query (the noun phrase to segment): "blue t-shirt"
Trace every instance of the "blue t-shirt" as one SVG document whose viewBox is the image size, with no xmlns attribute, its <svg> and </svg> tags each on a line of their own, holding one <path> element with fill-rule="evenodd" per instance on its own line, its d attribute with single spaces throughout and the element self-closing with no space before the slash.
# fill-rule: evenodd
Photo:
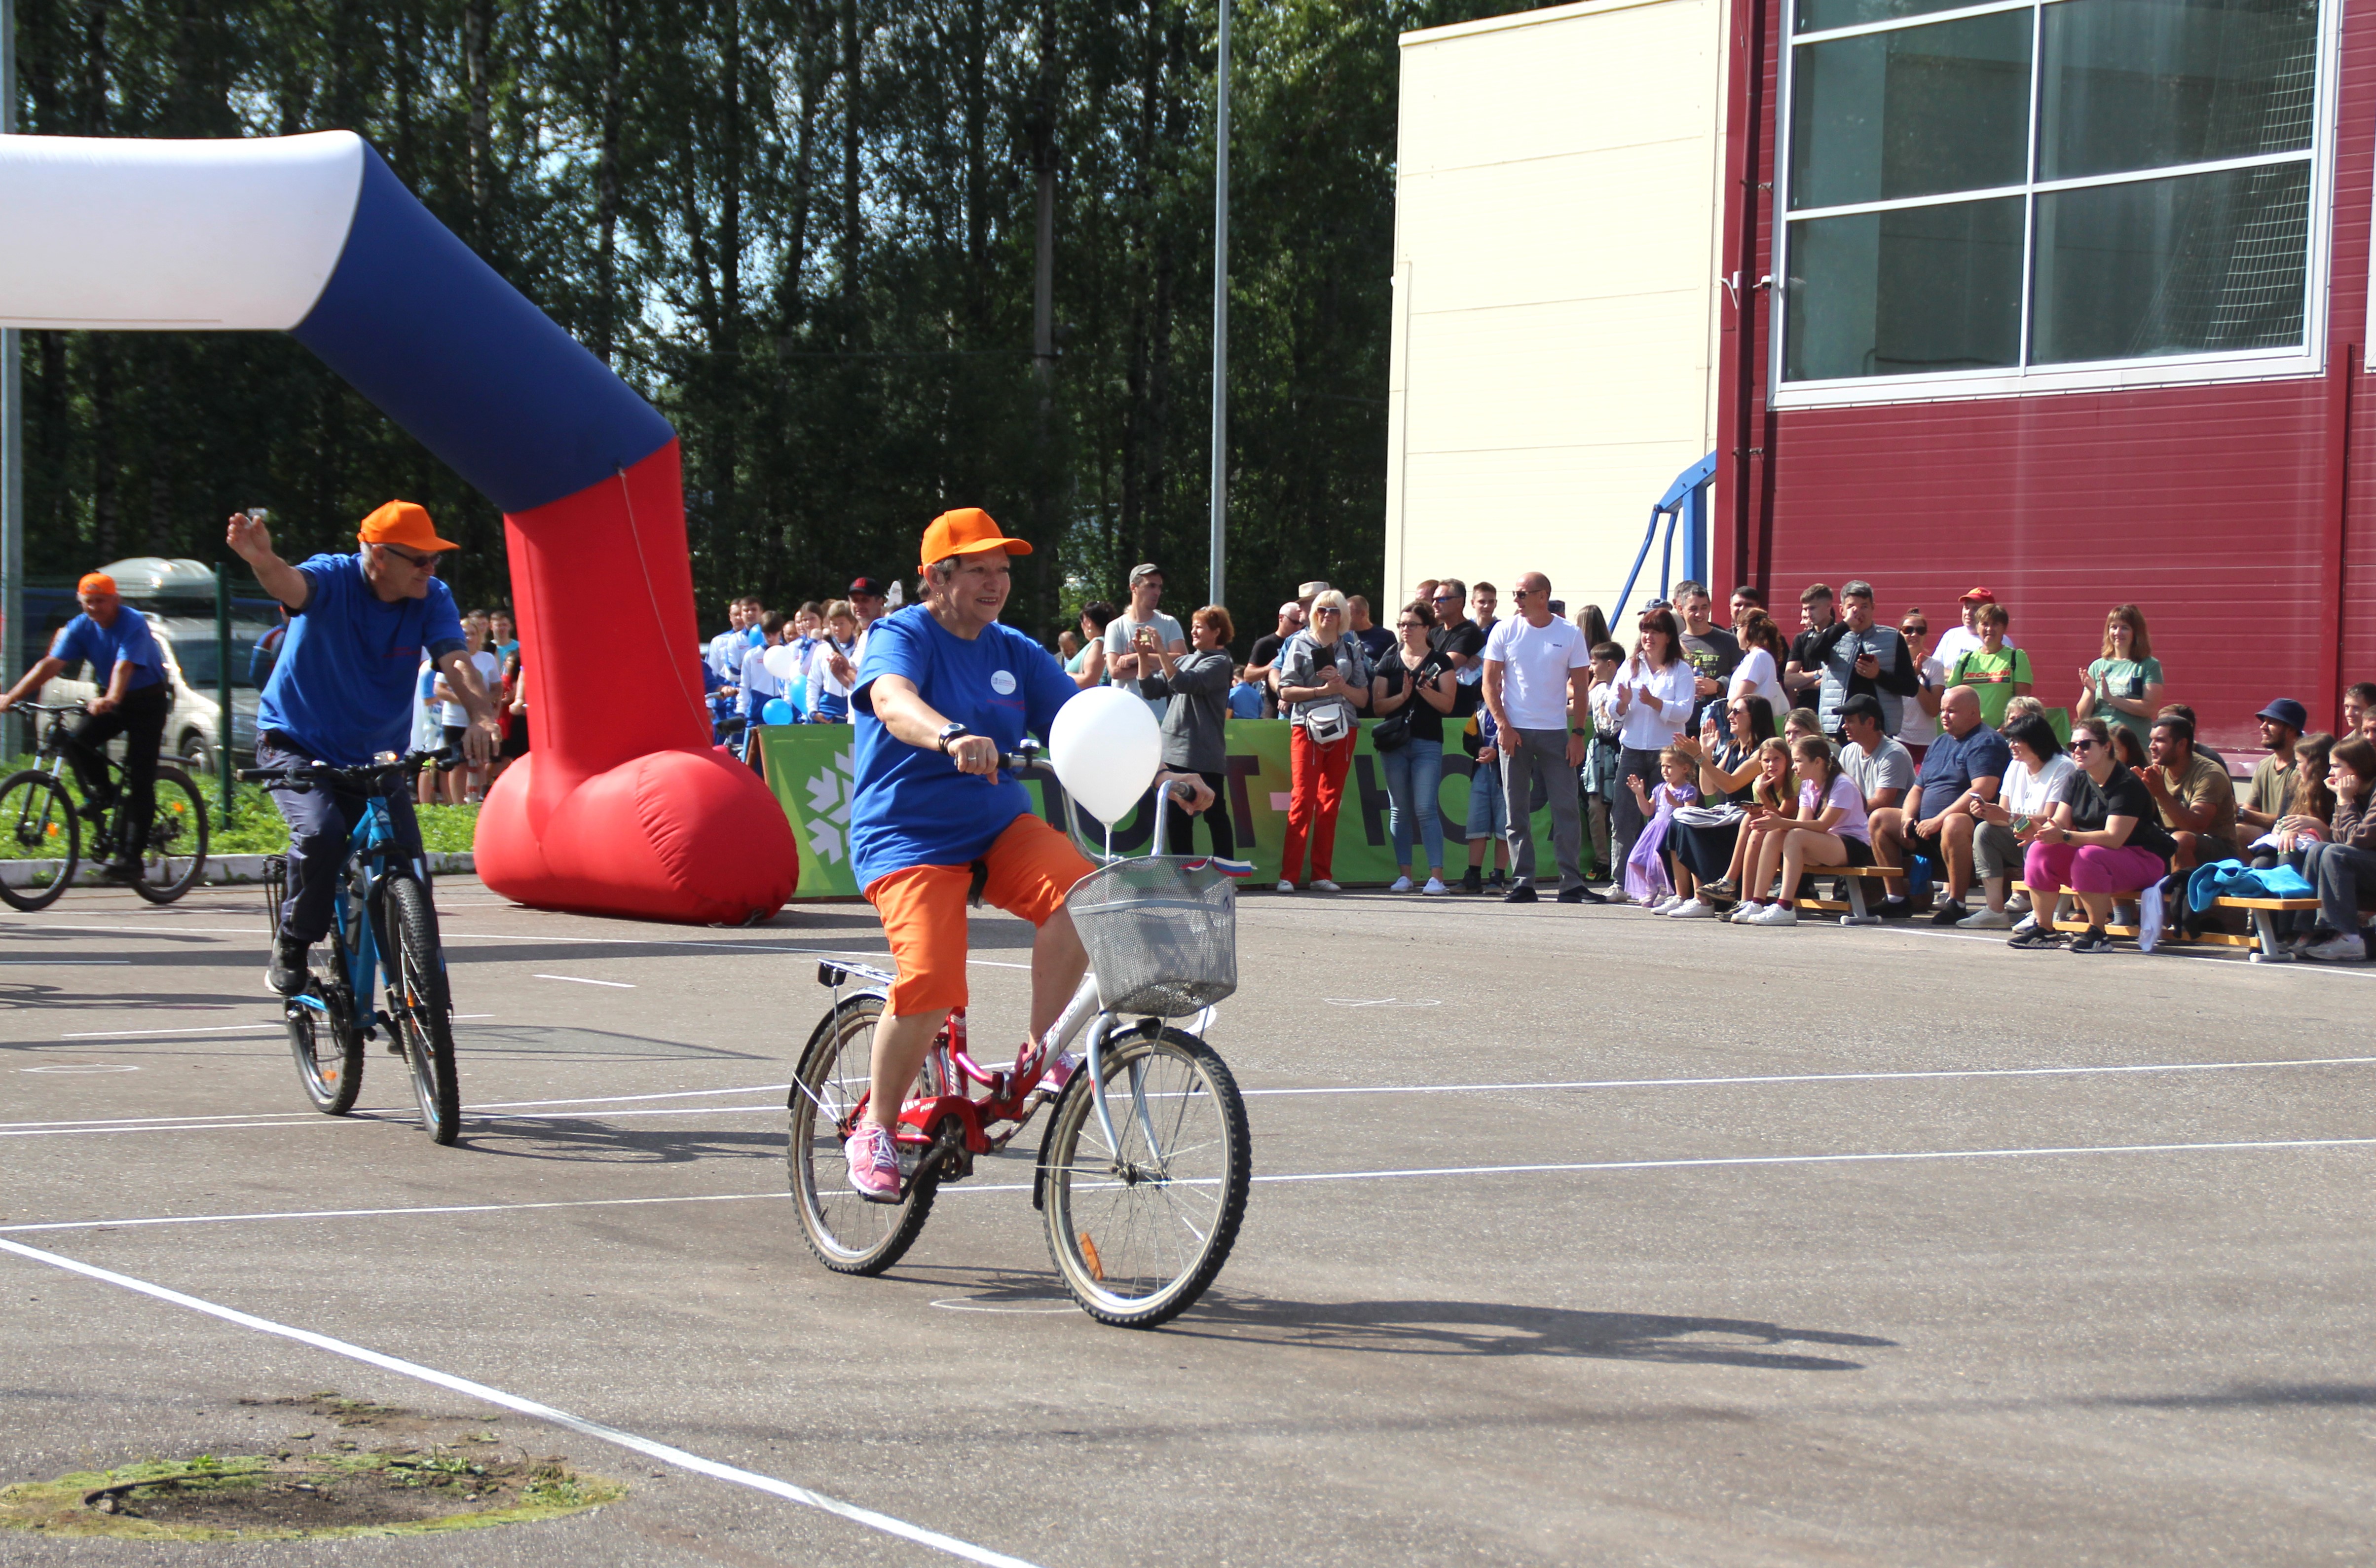
<svg viewBox="0 0 2376 1568">
<path fill-rule="evenodd" d="M 1997 731 L 1981 723 L 1959 741 L 1942 728 L 1939 736 L 1928 744 L 1918 778 L 1923 813 L 1932 816 L 1970 789 L 1974 778 L 1993 777 L 2002 780 L 2013 762 L 2008 744 Z"/>
<path fill-rule="evenodd" d="M 1059 707 L 1080 693 L 1054 658 L 1028 636 L 995 623 L 970 642 L 948 632 L 921 606 L 909 606 L 872 624 L 853 697 L 856 747 L 850 837 L 853 869 L 861 890 L 885 874 L 920 865 L 963 865 L 982 855 L 1015 820 L 1034 811 L 1027 788 L 1009 777 L 994 781 L 958 773 L 954 762 L 935 748 L 919 748 L 896 739 L 873 715 L 871 683 L 885 673 L 906 677 L 934 709 L 1011 753 L 1028 733 L 1045 737 Z"/>
<path fill-rule="evenodd" d="M 292 613 L 281 653 L 258 702 L 257 732 L 278 731 L 302 754 L 337 766 L 366 766 L 379 752 L 405 752 L 410 741 L 416 677 L 424 650 L 434 658 L 464 647 L 464 636 L 451 593 L 445 582 L 432 578 L 426 598 L 384 601 L 371 589 L 361 553 L 315 555 L 297 566 L 312 586 L 305 608 Z"/>
<path fill-rule="evenodd" d="M 1229 698 L 1229 707 L 1233 717 L 1251 719 L 1262 718 L 1264 695 L 1261 687 L 1250 682 L 1241 682 L 1233 684 Z"/>
<path fill-rule="evenodd" d="M 102 627 L 88 613 L 78 614 L 63 626 L 53 640 L 49 656 L 65 662 L 69 669 L 87 659 L 91 664 L 94 683 L 104 692 L 110 685 L 114 663 L 120 657 L 136 666 L 128 689 L 136 691 L 156 684 L 163 679 L 163 657 L 139 612 L 119 605 L 113 625 Z"/>
</svg>

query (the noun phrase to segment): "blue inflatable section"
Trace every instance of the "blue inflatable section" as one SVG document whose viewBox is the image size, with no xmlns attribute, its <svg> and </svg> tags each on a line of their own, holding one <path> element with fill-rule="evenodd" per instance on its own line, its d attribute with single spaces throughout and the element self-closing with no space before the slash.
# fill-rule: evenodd
<svg viewBox="0 0 2376 1568">
<path fill-rule="evenodd" d="M 400 184 L 375 149 L 365 147 L 361 191 L 344 250 L 325 291 L 293 335 L 365 397 L 508 514 L 524 513 L 613 477 L 674 439 L 670 423 L 609 368 L 479 258 Z"/>
</svg>

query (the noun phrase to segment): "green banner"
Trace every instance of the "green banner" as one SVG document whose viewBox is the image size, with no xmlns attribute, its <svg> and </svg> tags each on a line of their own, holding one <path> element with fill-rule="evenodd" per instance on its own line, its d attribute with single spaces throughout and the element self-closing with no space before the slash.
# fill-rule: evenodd
<svg viewBox="0 0 2376 1568">
<path fill-rule="evenodd" d="M 759 732 L 766 778 L 791 824 L 801 856 L 796 899 L 850 897 L 860 893 L 848 860 L 847 842 L 854 760 L 853 730 L 848 725 L 767 726 Z M 1227 725 L 1229 802 L 1241 856 L 1253 861 L 1257 885 L 1277 881 L 1289 799 L 1289 726 L 1285 720 L 1232 720 Z M 1397 875 L 1389 830 L 1390 802 L 1382 764 L 1364 724 L 1348 776 L 1335 842 L 1334 880 L 1345 885 L 1384 885 Z M 1455 741 L 1447 745 L 1438 799 L 1444 826 L 1447 877 L 1458 876 L 1467 866 L 1465 829 L 1472 764 Z M 1143 807 L 1115 829 L 1111 841 L 1116 852 L 1145 852 L 1152 840 L 1148 814 Z M 1550 819 L 1547 807 L 1534 814 L 1538 858 L 1548 872 L 1551 855 Z M 1043 816 L 1061 826 L 1059 790 L 1033 781 L 1030 785 Z M 1081 826 L 1097 842 L 1105 841 L 1105 826 L 1081 813 Z M 1195 849 L 1210 849 L 1200 828 Z M 1424 850 L 1414 849 L 1423 875 Z"/>
</svg>

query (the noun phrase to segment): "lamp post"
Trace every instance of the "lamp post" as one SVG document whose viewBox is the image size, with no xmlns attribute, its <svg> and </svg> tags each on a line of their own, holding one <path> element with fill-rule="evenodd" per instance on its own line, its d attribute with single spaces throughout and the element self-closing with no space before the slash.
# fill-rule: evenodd
<svg viewBox="0 0 2376 1568">
<path fill-rule="evenodd" d="M 23 578 L 22 409 L 18 331 L 12 327 L 0 328 L 0 683 L 12 683 L 19 673 L 24 636 L 22 624 Z M 0 0 L 0 135 L 16 131 L 15 20 L 13 0 Z M 13 714 L 0 734 L 0 755 L 16 755 L 16 721 Z"/>
<path fill-rule="evenodd" d="M 1217 144 L 1213 320 L 1213 365 L 1208 603 L 1225 604 L 1228 424 L 1227 411 L 1230 202 L 1229 198 L 1230 21 L 1230 0 L 1218 0 Z"/>
</svg>

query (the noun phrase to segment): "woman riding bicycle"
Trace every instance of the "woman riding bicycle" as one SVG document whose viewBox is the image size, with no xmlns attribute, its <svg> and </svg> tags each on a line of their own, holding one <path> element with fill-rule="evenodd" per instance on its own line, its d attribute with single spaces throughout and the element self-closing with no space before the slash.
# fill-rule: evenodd
<svg viewBox="0 0 2376 1568">
<path fill-rule="evenodd" d="M 410 502 L 390 501 L 362 521 L 355 555 L 317 554 L 293 567 L 277 555 L 263 520 L 253 513 L 232 515 L 226 541 L 251 566 L 260 586 L 286 607 L 291 618 L 288 636 L 257 707 L 256 762 L 263 768 L 301 766 L 311 760 L 344 768 L 369 766 L 379 753 L 402 753 L 410 736 L 416 671 L 424 649 L 470 719 L 461 741 L 469 762 L 481 766 L 493 756 L 499 731 L 493 707 L 466 655 L 464 634 L 450 590 L 436 576 L 441 554 L 459 547 L 437 536 L 428 512 Z M 271 990 L 291 996 L 305 987 L 308 949 L 328 932 L 337 880 L 364 802 L 326 790 L 275 790 L 272 798 L 291 827 L 287 891 L 267 980 Z M 399 852 L 417 858 L 422 848 L 410 801 L 398 792 L 386 798 Z"/>
<path fill-rule="evenodd" d="M 899 975 L 873 1038 L 868 1114 L 845 1146 L 851 1186 L 867 1198 L 896 1202 L 901 1182 L 893 1131 L 902 1105 L 948 1012 L 966 1005 L 967 902 L 977 882 L 982 898 L 1035 924 L 1029 1044 L 1040 1043 L 1086 974 L 1087 959 L 1063 901 L 1066 891 L 1093 869 L 1063 835 L 1039 817 L 1022 783 L 1000 777 L 1000 759 L 1031 733 L 1046 736 L 1059 708 L 1080 692 L 1055 659 L 1030 637 L 998 622 L 1011 589 L 1010 556 L 1032 552 L 979 508 L 959 508 L 936 517 L 922 536 L 923 600 L 873 624 L 850 698 L 857 740 L 849 845 L 858 884 L 882 918 Z M 1173 773 L 1201 811 L 1211 794 L 1195 775 Z"/>
<path fill-rule="evenodd" d="M 79 579 L 77 594 L 84 611 L 60 629 L 48 654 L 0 697 L 2 713 L 72 666 L 88 659 L 100 692 L 86 703 L 89 715 L 76 728 L 69 757 L 89 807 L 105 806 L 111 790 L 102 748 L 118 734 L 127 738 L 124 766 L 124 812 L 117 817 L 123 839 L 102 874 L 116 880 L 137 880 L 154 812 L 154 790 L 160 750 L 172 699 L 158 645 L 140 612 L 121 604 L 115 581 L 106 574 L 92 572 Z"/>
</svg>

